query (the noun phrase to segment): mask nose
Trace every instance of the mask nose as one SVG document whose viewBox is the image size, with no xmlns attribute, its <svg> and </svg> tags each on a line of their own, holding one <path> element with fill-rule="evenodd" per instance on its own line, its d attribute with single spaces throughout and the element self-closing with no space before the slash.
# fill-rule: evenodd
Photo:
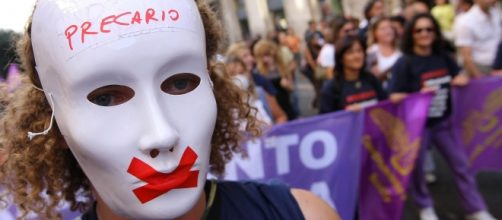
<svg viewBox="0 0 502 220">
<path fill-rule="evenodd" d="M 153 158 L 156 158 L 159 154 L 169 152 L 173 152 L 175 151 L 179 141 L 179 134 L 173 125 L 164 117 L 158 106 L 155 108 L 149 108 L 148 114 L 150 115 L 145 119 L 149 121 L 145 125 L 146 128 L 144 133 L 140 139 L 140 148 L 145 154 L 149 155 Z"/>
</svg>

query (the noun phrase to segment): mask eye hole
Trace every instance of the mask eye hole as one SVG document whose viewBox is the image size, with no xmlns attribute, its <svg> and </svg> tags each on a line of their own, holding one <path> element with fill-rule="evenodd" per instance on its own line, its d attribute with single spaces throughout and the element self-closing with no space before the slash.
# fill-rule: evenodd
<svg viewBox="0 0 502 220">
<path fill-rule="evenodd" d="M 94 90 L 86 98 L 91 102 L 99 106 L 114 106 L 122 104 L 128 101 L 134 97 L 135 93 L 132 89 L 126 86 L 118 85 L 107 85 L 109 86 L 104 86 Z"/>
<path fill-rule="evenodd" d="M 172 76 L 166 79 L 161 85 L 161 90 L 171 95 L 182 95 L 188 93 L 192 91 L 199 86 L 200 82 L 200 77 L 190 73 L 181 73 Z"/>
</svg>

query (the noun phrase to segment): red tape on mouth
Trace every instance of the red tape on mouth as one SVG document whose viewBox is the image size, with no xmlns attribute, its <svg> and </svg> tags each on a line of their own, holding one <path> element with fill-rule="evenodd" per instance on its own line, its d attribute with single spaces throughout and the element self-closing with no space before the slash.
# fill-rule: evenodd
<svg viewBox="0 0 502 220">
<path fill-rule="evenodd" d="M 196 153 L 189 147 L 187 147 L 183 154 L 181 159 L 176 169 L 172 172 L 167 174 L 159 172 L 146 163 L 135 157 L 133 158 L 127 171 L 128 173 L 147 183 L 147 185 L 134 189 L 133 192 L 142 204 L 146 203 L 168 192 L 173 189 L 188 188 L 197 187 L 199 171 L 190 171 L 198 157 Z"/>
</svg>

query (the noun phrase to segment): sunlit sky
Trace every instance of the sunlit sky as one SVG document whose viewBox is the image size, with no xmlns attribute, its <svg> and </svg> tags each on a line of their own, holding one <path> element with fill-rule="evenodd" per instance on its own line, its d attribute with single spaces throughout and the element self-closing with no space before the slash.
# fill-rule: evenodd
<svg viewBox="0 0 502 220">
<path fill-rule="evenodd" d="M 36 0 L 0 0 L 0 29 L 13 30 L 17 32 L 22 32 L 24 28 L 25 24 L 29 17 L 33 9 L 33 6 Z"/>
</svg>

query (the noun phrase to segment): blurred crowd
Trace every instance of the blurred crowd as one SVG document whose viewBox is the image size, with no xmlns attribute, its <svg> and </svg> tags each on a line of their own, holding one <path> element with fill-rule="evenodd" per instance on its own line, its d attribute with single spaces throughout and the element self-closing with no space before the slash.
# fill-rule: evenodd
<svg viewBox="0 0 502 220">
<path fill-rule="evenodd" d="M 302 115 L 299 109 L 298 84 L 299 76 L 308 79 L 316 93 L 310 104 L 320 114 L 342 110 L 357 111 L 387 99 L 397 104 L 411 93 L 420 92 L 433 93 L 434 97 L 429 108 L 427 123 L 411 184 L 411 194 L 419 209 L 420 219 L 425 220 L 438 220 L 431 197 L 425 183 L 434 181 L 434 162 L 429 150 L 431 146 L 435 146 L 453 171 L 457 189 L 468 219 L 483 220 L 493 220 L 477 190 L 474 177 L 468 170 L 468 161 L 465 155 L 458 150 L 458 146 L 451 134 L 454 129 L 451 124 L 451 88 L 457 86 L 467 86 L 471 80 L 489 76 L 502 77 L 502 17 L 496 0 L 460 0 L 456 8 L 447 0 L 436 0 L 432 8 L 422 1 L 409 1 L 400 15 L 385 16 L 383 0 L 370 0 L 364 8 L 364 21 L 342 16 L 327 16 L 321 21 L 310 21 L 302 38 L 290 28 L 273 31 L 265 37 L 230 45 L 225 56 L 227 72 L 237 85 L 249 94 L 248 100 L 258 111 L 257 116 L 267 124 L 272 125 L 296 119 Z"/>
<path fill-rule="evenodd" d="M 265 36 L 230 45 L 224 57 L 228 72 L 243 90 L 249 91 L 253 94 L 250 100 L 259 111 L 260 117 L 270 125 L 296 119 L 301 115 L 298 98 L 297 77 L 305 76 L 315 89 L 315 96 L 311 103 L 314 108 L 323 113 L 346 109 L 358 109 L 388 97 L 393 70 L 398 60 L 406 53 L 415 54 L 413 48 L 415 44 L 430 40 L 431 46 L 439 53 L 449 55 L 461 69 L 461 73 L 472 78 L 501 74 L 502 62 L 500 42 L 502 38 L 500 10 L 495 7 L 497 0 L 460 0 L 455 8 L 448 0 L 436 0 L 432 8 L 422 1 L 409 1 L 401 14 L 390 16 L 384 14 L 384 3 L 380 0 L 370 0 L 364 8 L 364 21 L 342 16 L 329 15 L 320 21 L 311 20 L 308 24 L 308 29 L 301 38 L 292 28 L 274 30 Z M 352 76 L 345 70 L 347 66 L 356 68 L 355 75 L 362 75 L 378 87 L 378 94 L 368 94 L 334 103 L 333 98 L 322 94 L 332 93 L 332 89 L 339 86 L 332 83 L 349 80 Z M 422 14 L 429 14 L 433 19 L 429 28 L 422 29 L 410 26 L 414 18 Z M 355 53 L 348 41 L 356 41 L 360 46 Z M 355 87 L 362 87 L 364 83 L 358 83 Z M 437 39 L 426 39 L 430 35 Z M 341 94 L 344 98 L 352 94 Z"/>
</svg>

